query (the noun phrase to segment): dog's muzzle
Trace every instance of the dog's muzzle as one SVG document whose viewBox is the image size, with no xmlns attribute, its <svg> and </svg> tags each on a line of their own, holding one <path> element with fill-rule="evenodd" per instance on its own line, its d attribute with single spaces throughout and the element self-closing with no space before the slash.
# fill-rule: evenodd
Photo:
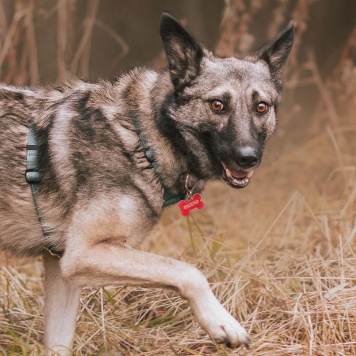
<svg viewBox="0 0 356 356">
<path fill-rule="evenodd" d="M 239 168 L 231 168 L 228 164 L 221 160 L 223 171 L 223 178 L 226 183 L 230 186 L 234 188 L 243 188 L 247 186 L 253 173 L 253 169 L 259 165 L 261 159 L 261 155 L 255 148 L 248 146 L 244 146 L 246 147 L 235 148 L 234 157 L 235 166 Z"/>
</svg>

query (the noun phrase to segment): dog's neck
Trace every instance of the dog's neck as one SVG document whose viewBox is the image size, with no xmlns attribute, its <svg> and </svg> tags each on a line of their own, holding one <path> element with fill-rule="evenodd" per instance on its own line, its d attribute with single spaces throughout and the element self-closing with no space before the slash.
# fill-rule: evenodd
<svg viewBox="0 0 356 356">
<path fill-rule="evenodd" d="M 146 158 L 158 175 L 159 177 L 158 167 L 155 150 L 149 146 L 147 142 L 146 138 L 141 129 L 139 120 L 137 118 L 134 114 L 131 114 L 131 119 L 135 127 L 137 133 L 139 137 Z M 185 198 L 190 195 L 190 190 L 188 186 L 189 178 L 188 172 L 185 176 L 185 184 L 186 194 L 183 195 L 178 193 L 175 194 L 171 189 L 162 182 L 163 190 L 163 200 L 164 198 L 163 208 L 177 203 Z"/>
<path fill-rule="evenodd" d="M 201 192 L 204 186 L 205 181 L 198 178 L 192 169 L 191 164 L 188 160 L 184 151 L 177 147 L 174 139 L 169 135 L 162 135 L 160 123 L 166 118 L 162 117 L 164 114 L 163 106 L 168 92 L 173 92 L 173 87 L 169 75 L 166 71 L 157 72 L 148 70 L 137 70 L 131 76 L 129 86 L 131 90 L 128 92 L 125 87 L 117 88 L 121 93 L 125 92 L 126 97 L 132 98 L 134 111 L 128 112 L 129 120 L 134 123 L 135 129 L 138 134 L 147 159 L 152 165 L 163 186 L 166 194 L 165 201 L 172 200 L 172 205 L 178 201 L 177 197 L 185 197 L 187 194 L 187 187 L 194 193 Z M 137 92 L 141 94 L 137 98 Z M 165 206 L 171 205 L 165 202 Z M 174 135 L 173 128 L 171 134 Z"/>
<path fill-rule="evenodd" d="M 162 161 L 163 174 L 165 179 L 170 180 L 172 185 L 184 186 L 185 176 L 189 172 L 189 187 L 193 189 L 194 193 L 200 193 L 203 189 L 207 179 L 201 176 L 197 170 L 198 166 L 191 160 L 190 149 L 188 142 L 192 142 L 185 136 L 183 139 L 182 133 L 177 126 L 180 124 L 173 119 L 168 109 L 172 103 L 175 105 L 175 91 L 168 71 L 164 70 L 159 72 L 156 82 L 151 91 L 151 99 L 153 111 L 153 122 L 155 131 L 158 137 L 162 137 L 164 146 L 165 155 L 159 157 Z M 171 180 L 175 178 L 175 183 Z"/>
</svg>

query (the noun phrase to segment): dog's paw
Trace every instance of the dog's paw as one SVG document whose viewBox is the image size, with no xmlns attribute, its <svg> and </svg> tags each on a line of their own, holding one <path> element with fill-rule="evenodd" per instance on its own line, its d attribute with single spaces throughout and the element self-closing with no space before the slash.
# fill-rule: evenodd
<svg viewBox="0 0 356 356">
<path fill-rule="evenodd" d="M 230 348 L 234 348 L 243 345 L 248 346 L 250 339 L 249 335 L 236 319 L 231 316 L 212 294 L 204 298 L 204 302 L 201 297 L 198 303 L 191 303 L 191 306 L 198 321 L 201 326 L 215 342 L 223 344 Z"/>
<path fill-rule="evenodd" d="M 188 300 L 190 306 L 199 324 L 216 343 L 225 343 L 228 347 L 233 348 L 242 345 L 248 346 L 250 339 L 249 335 L 236 319 L 232 317 L 228 311 L 223 307 L 214 295 L 205 277 L 195 268 L 190 267 L 188 283 L 180 288 L 180 292 L 181 296 Z"/>
</svg>

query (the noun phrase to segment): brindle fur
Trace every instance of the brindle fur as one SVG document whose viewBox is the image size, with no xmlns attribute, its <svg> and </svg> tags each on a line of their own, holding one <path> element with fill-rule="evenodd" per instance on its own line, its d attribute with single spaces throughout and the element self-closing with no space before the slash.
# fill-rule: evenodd
<svg viewBox="0 0 356 356">
<path fill-rule="evenodd" d="M 186 194 L 184 179 L 189 174 L 188 184 L 194 187 L 194 192 L 200 192 L 207 180 L 222 178 L 221 160 L 237 171 L 240 167 L 236 158 L 244 147 L 253 147 L 258 160 L 246 170 L 254 168 L 260 163 L 265 142 L 275 129 L 276 119 L 276 108 L 281 96 L 281 74 L 293 43 L 294 26 L 290 25 L 273 41 L 255 54 L 242 60 L 234 58 L 218 58 L 195 41 L 186 29 L 167 13 L 161 16 L 161 34 L 169 65 L 168 69 L 160 71 L 138 68 L 112 82 L 104 81 L 95 84 L 76 80 L 51 88 L 19 88 L 8 86 L 0 86 L 0 181 L 3 188 L 0 197 L 0 247 L 18 255 L 32 255 L 43 254 L 46 272 L 45 342 L 48 352 L 68 353 L 72 344 L 81 288 L 86 285 L 96 286 L 126 284 L 168 287 L 175 288 L 188 302 L 201 325 L 213 339 L 231 346 L 248 343 L 248 334 L 228 313 L 213 296 L 205 279 L 195 268 L 181 262 L 131 249 L 144 238 L 161 216 L 163 204 L 163 185 L 176 194 Z M 44 229 L 50 236 L 44 236 L 36 212 L 30 188 L 25 180 L 26 160 L 26 148 L 31 122 L 36 126 L 39 146 L 39 163 L 42 180 L 40 190 L 36 198 Z M 148 146 L 154 151 L 156 161 L 153 168 L 145 155 L 143 145 L 133 121 L 133 116 L 137 119 Z M 209 104 L 215 99 L 221 100 L 228 109 L 223 113 L 214 113 Z M 270 109 L 266 115 L 256 115 L 255 106 L 260 100 L 269 103 Z M 61 260 L 49 254 L 47 248 L 65 252 Z"/>
</svg>

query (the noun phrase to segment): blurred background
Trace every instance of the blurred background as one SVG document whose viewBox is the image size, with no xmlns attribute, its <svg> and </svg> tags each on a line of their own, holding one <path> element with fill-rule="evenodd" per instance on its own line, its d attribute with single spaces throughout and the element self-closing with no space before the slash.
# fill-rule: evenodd
<svg viewBox="0 0 356 356">
<path fill-rule="evenodd" d="M 220 182 L 211 183 L 205 192 L 206 210 L 196 218 L 201 219 L 206 233 L 223 233 L 234 245 L 261 238 L 286 206 L 303 212 L 307 205 L 313 213 L 309 218 L 314 219 L 326 211 L 333 212 L 333 218 L 340 220 L 353 209 L 355 200 L 356 60 L 356 0 L 335 1 L 331 0 L 175 0 L 89 0 L 0 0 L 0 78 L 2 82 L 15 85 L 50 85 L 77 75 L 85 80 L 112 79 L 132 67 L 143 65 L 159 69 L 166 65 L 158 29 L 159 15 L 166 10 L 182 21 L 200 42 L 221 56 L 242 56 L 254 51 L 271 39 L 293 19 L 298 25 L 295 44 L 285 75 L 285 97 L 279 113 L 279 127 L 268 146 L 262 166 L 255 174 L 250 185 L 244 191 L 233 191 Z M 186 228 L 184 219 L 177 219 L 176 208 L 167 209 L 162 223 L 169 225 L 167 249 L 174 238 L 180 236 L 179 226 Z M 304 229 L 309 229 L 308 224 L 303 220 Z M 344 209 L 343 217 L 339 216 L 340 209 Z M 354 216 L 349 224 L 354 226 Z"/>
</svg>

